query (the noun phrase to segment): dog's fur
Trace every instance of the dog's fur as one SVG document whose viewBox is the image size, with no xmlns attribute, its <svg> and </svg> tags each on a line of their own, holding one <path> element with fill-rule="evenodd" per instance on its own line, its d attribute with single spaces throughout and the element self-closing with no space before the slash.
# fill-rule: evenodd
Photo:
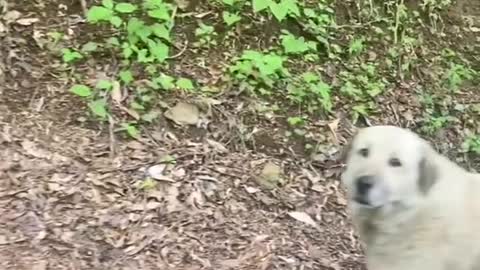
<svg viewBox="0 0 480 270">
<path fill-rule="evenodd" d="M 393 126 L 375 126 L 359 130 L 348 147 L 346 157 L 346 169 L 342 175 L 342 183 L 346 186 L 350 212 L 361 239 L 365 246 L 368 270 L 480 270 L 480 174 L 470 173 L 434 150 L 428 142 L 409 130 Z M 354 200 L 356 193 L 355 180 L 360 176 L 366 174 L 375 176 L 369 197 L 370 204 L 362 204 Z M 401 162 L 401 166 L 392 166 L 388 161 L 392 158 L 396 158 Z M 359 151 L 364 148 L 368 149 L 368 155 L 363 155 Z"/>
</svg>

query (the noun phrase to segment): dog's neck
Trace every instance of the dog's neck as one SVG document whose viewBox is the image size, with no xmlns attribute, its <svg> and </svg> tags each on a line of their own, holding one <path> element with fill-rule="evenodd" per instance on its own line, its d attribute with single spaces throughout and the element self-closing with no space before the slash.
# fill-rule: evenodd
<svg viewBox="0 0 480 270">
<path fill-rule="evenodd" d="M 414 203 L 415 207 L 408 204 L 396 202 L 376 209 L 360 208 L 355 209 L 353 212 L 356 225 L 359 230 L 360 236 L 367 246 L 372 242 L 376 241 L 378 235 L 390 234 L 398 234 L 414 223 L 418 212 L 422 210 L 422 201 L 419 200 Z"/>
</svg>

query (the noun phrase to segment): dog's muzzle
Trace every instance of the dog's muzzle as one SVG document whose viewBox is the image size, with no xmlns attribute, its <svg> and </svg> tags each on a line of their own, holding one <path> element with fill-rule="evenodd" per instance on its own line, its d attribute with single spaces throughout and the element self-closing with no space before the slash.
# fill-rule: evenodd
<svg viewBox="0 0 480 270">
<path fill-rule="evenodd" d="M 369 196 L 371 190 L 374 185 L 374 177 L 370 175 L 359 176 L 355 181 L 355 191 L 354 200 L 360 204 L 367 205 L 371 204 L 370 203 Z"/>
</svg>

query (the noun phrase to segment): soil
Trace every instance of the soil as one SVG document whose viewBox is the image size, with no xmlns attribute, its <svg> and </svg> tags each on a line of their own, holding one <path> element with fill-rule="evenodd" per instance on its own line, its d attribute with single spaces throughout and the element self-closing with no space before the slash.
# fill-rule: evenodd
<svg viewBox="0 0 480 270">
<path fill-rule="evenodd" d="M 112 138 L 107 125 L 85 119 L 85 104 L 68 92 L 70 73 L 62 72 L 56 57 L 39 47 L 33 36 L 53 31 L 71 31 L 74 37 L 86 31 L 87 27 L 75 20 L 82 15 L 80 1 L 64 0 L 60 1 L 10 1 L 6 9 L 20 11 L 23 17 L 39 17 L 34 26 L 7 25 L 8 31 L 0 34 L 0 197 L 0 269 L 10 270 L 101 269 L 174 269 L 178 270 L 213 269 L 366 269 L 361 245 L 345 210 L 346 202 L 339 178 L 342 166 L 336 157 L 341 145 L 350 138 L 354 128 L 339 108 L 337 122 L 319 120 L 307 129 L 307 136 L 300 138 L 283 136 L 289 128 L 284 119 L 260 119 L 242 105 L 246 101 L 238 97 L 225 100 L 214 113 L 214 120 L 208 129 L 182 129 L 163 120 L 145 129 L 148 137 L 137 140 L 129 140 L 117 134 Z M 417 128 L 404 113 L 419 114 L 410 90 L 401 87 L 381 100 L 382 110 L 378 117 L 369 120 L 373 123 L 393 123 Z M 436 141 L 447 142 L 442 151 L 471 169 L 480 168 L 475 161 L 452 149 L 458 148 L 461 129 L 468 125 L 468 115 L 463 123 L 441 132 Z M 462 16 L 469 17 L 480 27 L 480 2 L 463 0 L 452 7 L 445 22 L 448 29 L 454 30 Z M 280 167 L 286 183 L 273 190 L 259 186 L 255 180 L 264 165 L 270 161 Z M 462 41 L 452 38 L 453 46 L 466 52 L 474 66 L 480 66 L 478 33 L 464 34 Z M 141 193 L 137 187 L 146 177 L 146 171 L 154 165 L 161 168 L 167 176 L 156 182 L 155 188 Z M 314 156 L 305 146 L 307 142 L 333 150 L 322 156 Z M 309 226 L 304 219 L 291 217 L 292 212 L 306 213 L 315 220 L 319 227 Z M 203 70 L 190 63 L 195 76 L 204 72 L 215 77 L 215 70 Z M 254 139 L 244 142 L 245 134 L 238 134 L 241 125 Z M 477 94 L 471 91 L 463 99 L 471 101 Z M 259 46 L 252 29 L 252 47 Z M 165 157 L 174 157 L 175 163 L 164 163 Z M 223 61 L 225 57 L 217 55 L 209 59 Z M 174 101 L 186 97 L 173 95 L 169 98 Z M 93 71 L 106 68 L 95 66 Z M 180 68 L 172 68 L 180 73 Z"/>
</svg>

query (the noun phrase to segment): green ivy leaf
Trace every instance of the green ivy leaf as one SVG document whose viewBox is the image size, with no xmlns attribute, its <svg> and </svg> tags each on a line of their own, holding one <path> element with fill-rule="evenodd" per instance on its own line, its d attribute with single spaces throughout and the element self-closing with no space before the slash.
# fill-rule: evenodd
<svg viewBox="0 0 480 270">
<path fill-rule="evenodd" d="M 122 123 L 121 125 L 123 129 L 127 132 L 128 135 L 134 138 L 137 138 L 139 135 L 139 131 L 134 125 L 126 123 Z"/>
<path fill-rule="evenodd" d="M 127 33 L 131 35 L 136 33 L 137 32 L 141 29 L 145 27 L 144 24 L 145 23 L 137 18 L 134 17 L 130 19 L 127 24 Z"/>
<path fill-rule="evenodd" d="M 155 42 L 151 41 L 153 42 L 149 42 L 149 48 L 150 52 L 155 59 L 160 62 L 162 62 L 166 60 L 168 56 L 169 51 L 169 47 L 163 43 L 159 41 L 160 42 Z"/>
<path fill-rule="evenodd" d="M 106 40 L 106 41 L 109 45 L 114 46 L 120 46 L 120 42 L 119 42 L 118 38 L 114 37 L 111 37 Z"/>
<path fill-rule="evenodd" d="M 327 112 L 331 112 L 333 105 L 331 101 L 331 86 L 321 81 L 316 84 L 317 85 L 312 85 L 311 90 L 319 96 L 320 103 L 321 103 L 323 107 Z"/>
<path fill-rule="evenodd" d="M 185 90 L 193 90 L 194 88 L 193 84 L 191 80 L 186 78 L 181 78 L 177 80 L 176 84 L 178 88 Z"/>
<path fill-rule="evenodd" d="M 118 28 L 119 27 L 122 25 L 123 21 L 120 17 L 116 16 L 114 16 L 110 18 L 110 23 L 114 26 Z"/>
<path fill-rule="evenodd" d="M 66 48 L 62 50 L 63 55 L 62 58 L 65 63 L 70 63 L 76 60 L 84 58 L 83 57 L 83 55 L 76 51 Z"/>
<path fill-rule="evenodd" d="M 113 86 L 111 81 L 107 80 L 99 80 L 96 85 L 96 88 L 99 89 L 104 90 L 108 90 L 112 89 L 112 85 Z"/>
<path fill-rule="evenodd" d="M 154 59 L 153 57 L 148 55 L 148 52 L 150 52 L 146 49 L 141 49 L 137 51 L 137 61 L 141 63 L 149 63 L 153 61 Z"/>
<path fill-rule="evenodd" d="M 305 52 L 309 50 L 310 48 L 303 37 L 296 38 L 296 37 L 290 34 L 286 35 L 284 35 L 281 42 L 284 49 L 287 54 L 289 53 L 296 54 Z"/>
<path fill-rule="evenodd" d="M 280 4 L 281 5 L 285 7 L 290 12 L 296 15 L 296 16 L 300 16 L 300 10 L 297 3 L 297 0 L 282 0 Z"/>
<path fill-rule="evenodd" d="M 129 46 L 125 47 L 124 46 L 122 53 L 125 59 L 129 59 L 133 54 L 134 53 L 133 49 Z"/>
<path fill-rule="evenodd" d="M 272 13 L 279 22 L 281 22 L 287 15 L 289 10 L 288 6 L 286 6 L 281 3 L 278 4 L 274 2 L 271 2 L 269 6 Z"/>
<path fill-rule="evenodd" d="M 87 53 L 96 51 L 98 47 L 98 44 L 95 42 L 91 42 L 91 41 L 86 43 L 82 46 L 81 50 L 82 52 Z"/>
<path fill-rule="evenodd" d="M 129 70 L 123 70 L 125 71 L 121 71 L 119 74 L 120 79 L 126 84 L 130 84 L 134 80 L 132 72 Z"/>
<path fill-rule="evenodd" d="M 114 4 L 113 0 L 103 0 L 102 3 L 103 6 L 108 9 L 113 9 L 114 5 Z"/>
<path fill-rule="evenodd" d="M 159 8 L 152 10 L 148 11 L 148 15 L 153 18 L 159 19 L 167 21 L 170 21 L 170 16 L 166 8 Z"/>
<path fill-rule="evenodd" d="M 302 78 L 303 78 L 305 82 L 309 83 L 319 81 L 320 77 L 319 79 L 318 75 L 312 72 L 306 72 L 302 74 Z"/>
<path fill-rule="evenodd" d="M 104 7 L 96 6 L 92 6 L 87 13 L 87 21 L 93 23 L 95 23 L 101 21 L 109 21 L 113 15 L 113 11 L 110 9 Z"/>
<path fill-rule="evenodd" d="M 262 53 L 261 53 L 257 51 L 249 50 L 245 50 L 241 57 L 242 59 L 253 60 L 262 59 L 263 57 Z"/>
<path fill-rule="evenodd" d="M 91 91 L 90 87 L 89 87 L 85 85 L 76 84 L 70 88 L 70 92 L 71 92 L 76 95 L 82 97 L 88 97 L 92 95 L 92 91 Z"/>
<path fill-rule="evenodd" d="M 174 80 L 174 78 L 168 75 L 164 74 L 161 75 L 161 76 L 156 79 L 163 89 L 168 90 L 169 90 L 175 87 Z"/>
<path fill-rule="evenodd" d="M 151 27 L 152 30 L 154 35 L 155 35 L 158 37 L 165 39 L 165 40 L 170 42 L 171 40 L 170 35 L 170 31 L 166 26 L 165 24 L 154 23 Z"/>
<path fill-rule="evenodd" d="M 108 113 L 106 108 L 106 104 L 105 100 L 101 99 L 93 101 L 92 101 L 88 103 L 88 106 L 93 113 L 98 116 L 104 119 L 105 118 L 107 117 Z"/>
<path fill-rule="evenodd" d="M 163 8 L 167 8 L 163 0 L 144 0 L 144 7 L 147 9 Z"/>
<path fill-rule="evenodd" d="M 223 3 L 229 6 L 233 6 L 235 1 L 236 0 L 222 0 Z"/>
<path fill-rule="evenodd" d="M 156 187 L 157 183 L 158 182 L 149 177 L 148 177 L 139 184 L 138 188 L 142 190 L 148 191 L 154 189 Z"/>
<path fill-rule="evenodd" d="M 138 7 L 134 5 L 129 3 L 119 3 L 115 5 L 115 9 L 117 12 L 124 13 L 130 13 L 134 12 L 137 8 Z"/>
<path fill-rule="evenodd" d="M 234 14 L 227 11 L 224 11 L 222 14 L 224 20 L 227 25 L 230 26 L 240 21 L 241 19 L 241 18 L 238 14 Z"/>
<path fill-rule="evenodd" d="M 360 39 L 355 39 L 350 42 L 349 49 L 348 49 L 350 54 L 352 55 L 356 55 L 362 52 L 364 48 L 364 46 L 363 42 L 364 42 L 363 38 L 358 38 Z"/>
<path fill-rule="evenodd" d="M 253 11 L 256 13 L 257 13 L 265 9 L 271 5 L 271 3 L 274 3 L 270 0 L 252 0 Z"/>
</svg>

